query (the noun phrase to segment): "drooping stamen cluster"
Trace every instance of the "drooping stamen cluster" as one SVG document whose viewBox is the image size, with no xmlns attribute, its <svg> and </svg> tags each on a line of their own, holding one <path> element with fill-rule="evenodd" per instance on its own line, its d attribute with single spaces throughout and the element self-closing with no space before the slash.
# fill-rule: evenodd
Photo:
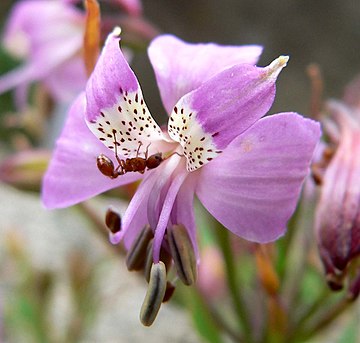
<svg viewBox="0 0 360 343">
<path fill-rule="evenodd" d="M 144 277 L 148 284 L 148 289 L 140 313 L 140 319 L 144 326 L 150 326 L 154 321 L 162 303 L 168 301 L 171 297 L 175 290 L 175 282 L 166 280 L 173 264 L 175 266 L 176 276 L 186 285 L 191 285 L 196 282 L 197 274 L 197 265 L 194 248 L 187 231 L 184 225 L 180 224 L 168 228 L 162 244 L 160 255 L 160 259 L 158 263 L 153 263 L 153 244 L 154 234 L 150 225 L 146 225 L 140 232 L 134 241 L 126 256 L 126 264 L 129 271 L 139 271 L 143 272 Z M 106 222 L 111 232 L 115 232 L 113 223 L 116 222 L 116 228 L 119 222 L 118 215 L 109 209 L 106 215 Z"/>
</svg>

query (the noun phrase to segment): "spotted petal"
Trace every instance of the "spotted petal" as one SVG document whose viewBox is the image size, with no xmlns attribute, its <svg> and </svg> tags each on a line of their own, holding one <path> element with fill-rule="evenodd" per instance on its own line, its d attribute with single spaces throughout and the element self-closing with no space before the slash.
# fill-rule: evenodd
<svg viewBox="0 0 360 343">
<path fill-rule="evenodd" d="M 282 68 L 286 65 L 288 58 L 282 56 L 263 69 L 250 65 L 242 64 L 231 67 L 218 74 L 203 84 L 197 89 L 181 98 L 175 107 L 169 119 L 168 130 L 170 137 L 182 145 L 184 154 L 187 159 L 187 170 L 192 171 L 206 164 L 219 154 L 230 142 L 266 114 L 273 102 L 275 91 L 275 81 Z"/>
<path fill-rule="evenodd" d="M 180 98 L 189 92 L 197 88 L 203 83 L 221 71 L 236 64 L 244 63 L 253 64 L 257 62 L 262 50 L 260 46 L 253 45 L 243 46 L 221 46 L 213 43 L 201 44 L 195 44 L 187 43 L 171 35 L 162 35 L 152 41 L 149 47 L 148 52 L 150 60 L 154 69 L 162 100 L 166 109 L 170 114 L 173 107 Z"/>
<path fill-rule="evenodd" d="M 262 118 L 229 145 L 220 156 L 200 170 L 199 182 L 196 191 L 200 200 L 210 213 L 227 228 L 236 234 L 248 240 L 265 243 L 274 240 L 285 232 L 286 224 L 295 209 L 303 180 L 307 173 L 312 155 L 320 135 L 319 124 L 293 113 L 285 113 Z"/>
<path fill-rule="evenodd" d="M 112 188 L 132 182 L 140 178 L 142 174 L 136 173 L 130 173 L 113 180 L 101 174 L 96 165 L 96 158 L 100 153 L 108 154 L 109 152 L 91 132 L 86 125 L 84 118 L 85 100 L 84 94 L 81 94 L 74 103 L 70 110 L 68 119 L 61 135 L 57 142 L 57 145 L 52 159 L 43 180 L 42 195 L 42 200 L 46 208 L 56 208 L 69 206 L 84 200 Z"/>
<path fill-rule="evenodd" d="M 97 63 L 94 71 L 88 82 L 86 90 L 86 98 L 87 102 L 86 111 L 86 117 L 87 123 L 90 129 L 98 138 L 106 146 L 114 151 L 120 151 L 123 155 L 134 157 L 140 145 L 145 153 L 147 146 L 151 145 L 150 150 L 154 148 L 156 144 L 151 143 L 162 141 L 164 138 L 160 128 L 152 117 L 144 101 L 141 90 L 136 77 L 124 57 L 119 46 L 119 29 L 115 29 L 108 37 L 101 55 Z"/>
</svg>

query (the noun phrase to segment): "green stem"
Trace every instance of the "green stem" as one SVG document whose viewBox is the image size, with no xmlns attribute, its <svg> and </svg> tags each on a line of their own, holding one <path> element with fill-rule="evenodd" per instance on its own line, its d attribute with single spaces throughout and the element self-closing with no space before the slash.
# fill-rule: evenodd
<svg viewBox="0 0 360 343">
<path fill-rule="evenodd" d="M 238 284 L 238 280 L 234 260 L 234 256 L 231 245 L 230 237 L 230 233 L 223 227 L 216 227 L 215 232 L 220 249 L 221 248 L 224 259 L 228 288 L 229 288 L 233 303 L 239 322 L 242 323 L 245 340 L 249 343 L 253 342 L 251 326 L 246 309 L 246 305 L 240 292 L 241 290 L 241 285 Z"/>
<path fill-rule="evenodd" d="M 301 341 L 305 341 L 325 329 L 336 319 L 348 309 L 354 302 L 350 300 L 346 297 L 343 297 L 337 304 L 333 305 L 330 309 L 328 308 L 321 313 L 318 318 L 308 329 L 298 333 L 297 337 L 301 338 Z"/>
</svg>

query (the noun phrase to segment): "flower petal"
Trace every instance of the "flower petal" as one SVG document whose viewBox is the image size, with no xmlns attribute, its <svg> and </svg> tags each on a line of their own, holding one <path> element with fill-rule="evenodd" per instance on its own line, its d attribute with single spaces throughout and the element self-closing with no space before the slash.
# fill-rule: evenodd
<svg viewBox="0 0 360 343">
<path fill-rule="evenodd" d="M 42 196 L 43 205 L 48 208 L 56 208 L 70 206 L 112 188 L 135 181 L 142 176 L 138 173 L 130 173 L 113 180 L 101 174 L 96 165 L 96 159 L 99 154 L 109 152 L 91 132 L 86 125 L 84 119 L 85 97 L 82 93 L 76 100 L 70 110 L 68 118 L 61 135 L 57 142 L 56 148 L 48 169 L 43 179 Z"/>
<path fill-rule="evenodd" d="M 276 239 L 284 233 L 287 222 L 295 209 L 302 183 L 308 171 L 311 158 L 320 135 L 320 128 L 318 123 L 300 116 L 294 113 L 283 113 L 261 119 L 229 145 L 220 156 L 200 170 L 199 182 L 196 191 L 199 198 L 210 213 L 226 227 L 234 233 L 248 240 L 265 243 Z"/>
<path fill-rule="evenodd" d="M 78 57 L 64 63 L 58 67 L 53 70 L 47 77 L 44 81 L 44 83 L 49 90 L 52 95 L 59 101 L 64 102 L 70 102 L 74 99 L 74 95 L 79 94 L 84 88 L 86 84 L 86 76 L 84 64 L 83 59 Z"/>
<path fill-rule="evenodd" d="M 192 243 L 197 261 L 199 261 L 200 257 L 196 236 L 196 225 L 194 211 L 194 198 L 195 188 L 197 180 L 198 175 L 193 174 L 189 174 L 184 182 L 181 187 L 178 193 L 172 209 L 170 220 L 172 225 L 179 224 L 183 224 L 187 230 Z"/>
<path fill-rule="evenodd" d="M 4 44 L 8 51 L 16 57 L 26 59 L 25 64 L 17 69 L 8 73 L 0 78 L 0 93 L 8 90 L 21 84 L 46 79 L 56 68 L 69 61 L 80 51 L 82 45 L 83 35 L 83 17 L 81 13 L 72 6 L 56 1 L 44 1 L 33 0 L 29 1 L 22 1 L 15 5 L 10 15 L 10 18 L 5 29 Z M 71 82 L 77 84 L 81 82 L 83 89 L 85 82 L 85 76 L 80 67 L 71 76 Z M 66 87 L 61 80 L 58 84 L 57 88 Z M 72 94 L 72 98 L 81 90 L 77 88 L 77 92 Z M 57 94 L 52 94 L 56 97 Z"/>
<path fill-rule="evenodd" d="M 124 237 L 125 248 L 129 248 L 136 237 L 138 232 L 146 224 L 150 224 L 152 230 L 156 228 L 161 208 L 160 201 L 164 199 L 163 188 L 167 191 L 171 176 L 178 162 L 174 155 L 174 158 L 170 158 L 159 166 L 157 169 L 147 172 L 131 201 L 122 219 L 122 230 L 118 233 L 110 237 L 110 239 L 113 244 L 117 244 Z"/>
<path fill-rule="evenodd" d="M 33 0 L 19 2 L 13 9 L 5 30 L 4 41 L 4 45 L 10 52 L 16 56 L 30 59 L 32 64 L 37 67 L 39 75 L 45 75 L 53 68 L 66 60 L 79 51 L 82 45 L 83 35 L 83 16 L 80 11 L 71 6 L 59 1 L 50 1 Z"/>
<path fill-rule="evenodd" d="M 242 46 L 221 46 L 213 43 L 201 44 L 195 44 L 187 43 L 171 35 L 162 35 L 153 40 L 149 47 L 148 52 L 150 60 L 154 69 L 162 100 L 166 110 L 170 113 L 173 107 L 180 98 L 191 91 L 197 88 L 203 83 L 226 68 L 240 63 L 255 64 L 257 61 L 263 49 L 259 46 L 254 45 Z"/>
<path fill-rule="evenodd" d="M 188 173 L 185 168 L 182 158 L 177 168 L 174 172 L 174 175 L 168 188 L 166 195 L 162 204 L 161 210 L 156 228 L 154 233 L 153 254 L 153 259 L 154 263 L 158 263 L 160 258 L 160 253 L 161 247 L 166 229 L 169 223 L 170 215 L 172 211 L 174 203 L 180 188 L 188 175 Z"/>
<path fill-rule="evenodd" d="M 147 147 L 150 143 L 163 140 L 164 138 L 160 128 L 152 117 L 143 99 L 142 93 L 135 75 L 129 66 L 122 53 L 119 47 L 119 40 L 120 29 L 116 28 L 108 37 L 101 55 L 100 56 L 93 73 L 87 84 L 86 93 L 87 106 L 86 107 L 86 115 L 87 123 L 92 132 L 110 149 L 116 153 L 118 148 L 126 156 L 135 156 L 140 146 Z"/>
<path fill-rule="evenodd" d="M 168 131 L 171 138 L 181 144 L 184 149 L 184 154 L 187 158 L 187 169 L 191 171 L 196 170 L 213 159 L 235 138 L 252 125 L 268 111 L 273 102 L 275 94 L 275 80 L 288 61 L 288 57 L 281 56 L 265 68 L 260 68 L 247 64 L 236 65 L 216 75 L 194 91 L 184 96 L 175 106 L 168 123 Z"/>
</svg>

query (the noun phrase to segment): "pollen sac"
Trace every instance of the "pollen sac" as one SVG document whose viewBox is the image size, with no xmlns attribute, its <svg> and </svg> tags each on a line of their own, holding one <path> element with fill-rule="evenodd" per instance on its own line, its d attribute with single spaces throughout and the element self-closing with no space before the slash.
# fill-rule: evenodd
<svg viewBox="0 0 360 343">
<path fill-rule="evenodd" d="M 114 178 L 114 165 L 111 159 L 106 156 L 102 154 L 100 154 L 97 158 L 97 166 L 100 172 L 104 175 L 112 178 L 113 176 Z"/>
<path fill-rule="evenodd" d="M 170 249 L 171 254 L 176 268 L 177 274 L 181 281 L 186 285 L 191 285 L 196 282 L 197 274 L 197 267 L 195 254 L 193 246 L 189 236 L 186 229 L 184 225 L 180 224 L 181 225 L 173 225 L 168 232 L 167 237 Z"/>
<path fill-rule="evenodd" d="M 126 264 L 129 271 L 137 270 L 136 271 L 142 270 L 145 266 L 146 259 L 148 246 L 153 237 L 153 233 L 149 225 L 146 225 L 142 230 L 134 241 L 126 256 Z"/>
<path fill-rule="evenodd" d="M 121 219 L 120 214 L 111 208 L 109 208 L 106 213 L 105 218 L 105 223 L 109 230 L 114 234 L 120 231 L 121 229 Z"/>
<path fill-rule="evenodd" d="M 161 262 L 152 264 L 147 292 L 143 303 L 141 308 L 140 315 L 140 319 L 141 323 L 145 326 L 151 326 L 155 319 L 163 301 L 166 290 L 167 285 L 166 274 L 166 268 L 164 263 L 160 261 Z"/>
<path fill-rule="evenodd" d="M 162 302 L 164 303 L 169 301 L 172 297 L 176 289 L 174 284 L 168 281 L 167 281 L 165 294 L 163 299 Z"/>
</svg>

